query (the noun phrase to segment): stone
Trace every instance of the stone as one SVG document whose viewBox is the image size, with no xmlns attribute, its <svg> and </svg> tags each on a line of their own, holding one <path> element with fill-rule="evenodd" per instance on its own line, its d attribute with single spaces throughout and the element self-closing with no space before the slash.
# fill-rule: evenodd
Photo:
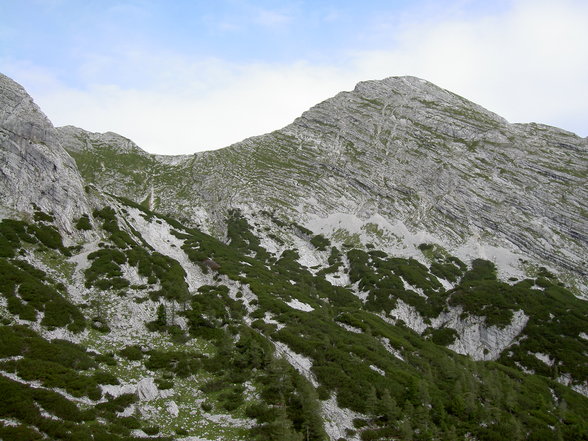
<svg viewBox="0 0 588 441">
<path fill-rule="evenodd" d="M 171 416 L 175 418 L 176 417 L 179 415 L 179 409 L 175 401 L 171 400 L 166 403 L 166 407 Z"/>
<path fill-rule="evenodd" d="M 158 394 L 158 389 L 155 383 L 153 378 L 149 377 L 140 380 L 137 384 L 137 395 L 140 401 L 150 401 L 158 398 L 159 392 Z"/>
</svg>

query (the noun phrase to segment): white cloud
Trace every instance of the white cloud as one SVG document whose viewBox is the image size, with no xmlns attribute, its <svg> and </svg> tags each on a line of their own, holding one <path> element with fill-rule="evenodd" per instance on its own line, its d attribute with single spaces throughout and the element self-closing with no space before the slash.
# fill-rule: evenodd
<svg viewBox="0 0 588 441">
<path fill-rule="evenodd" d="M 286 24 L 292 20 L 291 16 L 285 13 L 279 11 L 260 9 L 257 13 L 255 20 L 260 25 L 268 27 L 277 27 L 282 26 Z"/>
<path fill-rule="evenodd" d="M 273 9 L 261 8 L 250 2 L 243 2 L 236 9 L 227 14 L 210 14 L 204 17 L 204 22 L 222 32 L 228 32 L 241 31 L 249 27 L 257 27 L 266 28 L 274 31 L 279 30 L 292 23 L 295 19 L 295 14 L 288 4 L 284 4 L 284 9 Z"/>
<path fill-rule="evenodd" d="M 34 87 L 34 91 L 29 89 L 35 100 L 48 115 L 55 125 L 73 124 L 91 131 L 114 131 L 130 138 L 145 150 L 166 154 L 192 153 L 196 151 L 220 148 L 241 140 L 248 136 L 258 135 L 283 127 L 311 105 L 336 93 L 344 87 L 342 73 L 330 67 L 318 68 L 303 63 L 285 66 L 250 65 L 243 67 L 220 65 L 218 61 L 211 61 L 207 67 L 201 66 L 204 72 L 223 71 L 223 78 L 200 78 L 204 85 L 195 78 L 178 78 L 178 84 L 192 84 L 190 90 L 141 90 L 125 89 L 115 86 L 94 86 L 84 91 L 72 89 L 48 79 L 42 82 L 48 89 Z M 39 75 L 29 76 L 23 85 L 30 81 L 39 81 Z M 16 73 L 15 78 L 25 78 Z"/>
<path fill-rule="evenodd" d="M 51 74 L 34 66 L 3 62 L 11 67 L 5 73 L 22 82 L 56 125 L 72 124 L 94 131 L 115 131 L 132 139 L 148 151 L 167 154 L 190 153 L 198 150 L 219 148 L 247 137 L 264 133 L 283 127 L 311 106 L 343 90 L 349 90 L 359 81 L 397 75 L 414 75 L 424 78 L 480 104 L 514 122 L 543 122 L 588 135 L 588 52 L 584 49 L 588 38 L 588 6 L 584 2 L 564 1 L 556 2 L 524 0 L 513 4 L 511 9 L 498 15 L 465 19 L 436 21 L 432 18 L 403 24 L 400 33 L 393 34 L 394 46 L 384 50 L 347 53 L 347 61 L 336 66 L 303 63 L 238 65 L 220 60 L 194 60 L 175 54 L 133 52 L 132 65 L 124 66 L 118 61 L 92 57 L 84 71 L 93 84 L 82 90 L 66 86 L 53 78 Z M 100 84 L 98 72 L 107 68 L 117 69 L 120 77 L 148 76 L 143 85 L 139 80 L 132 88 Z"/>
</svg>

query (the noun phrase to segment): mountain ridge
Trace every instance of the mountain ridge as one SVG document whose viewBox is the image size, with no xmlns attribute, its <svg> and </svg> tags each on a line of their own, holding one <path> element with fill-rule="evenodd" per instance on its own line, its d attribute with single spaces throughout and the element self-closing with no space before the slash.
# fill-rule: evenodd
<svg viewBox="0 0 588 441">
<path fill-rule="evenodd" d="M 582 280 L 586 275 L 582 262 L 588 235 L 586 220 L 586 158 L 588 141 L 565 131 L 535 124 L 513 124 L 457 95 L 414 77 L 392 77 L 385 80 L 362 82 L 352 92 L 343 92 L 311 108 L 285 128 L 240 142 L 220 150 L 167 159 L 142 153 L 139 162 L 152 170 L 144 173 L 137 170 L 131 179 L 111 170 L 111 176 L 84 176 L 107 191 L 127 196 L 137 202 L 154 201 L 152 208 L 177 216 L 185 215 L 209 231 L 222 235 L 222 219 L 228 210 L 235 207 L 254 212 L 269 206 L 304 224 L 309 223 L 308 213 L 324 218 L 339 211 L 362 216 L 377 212 L 391 221 L 402 221 L 410 230 L 439 234 L 439 243 L 454 250 L 465 244 L 470 237 L 488 236 L 490 245 L 532 255 L 546 265 L 551 261 L 560 269 Z M 126 168 L 124 159 L 118 167 L 115 148 L 108 153 L 108 161 L 120 170 Z M 540 207 L 556 207 L 557 215 Z M 317 200 L 308 204 L 308 194 Z M 83 158 L 78 164 L 84 174 Z"/>
</svg>

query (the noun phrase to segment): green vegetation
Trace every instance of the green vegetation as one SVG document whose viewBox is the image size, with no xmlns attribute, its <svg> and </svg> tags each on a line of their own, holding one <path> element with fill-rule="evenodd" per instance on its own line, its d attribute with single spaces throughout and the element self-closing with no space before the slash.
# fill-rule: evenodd
<svg viewBox="0 0 588 441">
<path fill-rule="evenodd" d="M 3 439 L 28 440 L 49 438 L 75 441 L 95 439 L 121 440 L 134 440 L 129 427 L 141 428 L 137 420 L 119 418 L 115 413 L 123 410 L 135 400 L 134 396 L 123 396 L 95 406 L 81 406 L 60 393 L 59 390 L 64 390 L 75 397 L 85 396 L 93 401 L 101 398 L 99 384 L 118 384 L 118 380 L 111 374 L 97 369 L 97 356 L 78 345 L 62 340 L 47 341 L 33 331 L 23 326 L 0 326 L 0 357 L 13 359 L 0 362 L 1 371 L 16 374 L 23 381 L 39 381 L 42 387 L 33 387 L 0 374 L 0 392 L 3 398 L 0 405 L 0 418 L 17 420 L 19 424 L 15 426 L 0 426 L 0 435 Z M 51 415 L 43 417 L 41 410 Z"/>
<path fill-rule="evenodd" d="M 442 328 L 438 329 L 434 329 L 430 330 L 431 340 L 438 345 L 447 346 L 454 342 L 458 334 L 454 329 L 448 328 Z"/>
<path fill-rule="evenodd" d="M 342 265 L 342 254 L 336 247 L 332 247 L 330 253 L 328 260 L 329 267 L 320 270 L 317 274 L 317 276 L 324 276 L 325 274 L 329 274 L 336 273 Z"/>
<path fill-rule="evenodd" d="M 310 242 L 317 250 L 322 251 L 326 251 L 328 247 L 332 246 L 331 245 L 330 241 L 322 235 L 317 235 L 313 237 L 312 238 Z"/>
<path fill-rule="evenodd" d="M 119 352 L 120 355 L 129 360 L 140 360 L 143 358 L 143 354 L 142 349 L 141 347 L 137 345 L 132 345 L 134 346 L 128 346 L 123 349 L 122 348 Z"/>
<path fill-rule="evenodd" d="M 256 257 L 264 259 L 268 254 L 261 248 L 259 239 L 251 232 L 250 227 L 246 219 L 236 210 L 230 210 L 227 222 L 227 235 L 231 246 L 244 253 L 252 251 L 257 252 Z M 263 254 L 260 257 L 259 253 Z"/>
<path fill-rule="evenodd" d="M 92 229 L 92 228 L 89 217 L 87 214 L 83 214 L 76 222 L 75 227 L 80 230 L 88 231 Z"/>
<path fill-rule="evenodd" d="M 89 254 L 88 258 L 92 263 L 90 267 L 85 271 L 86 281 L 86 287 L 95 286 L 103 290 L 110 289 L 122 289 L 127 287 L 131 284 L 121 276 L 123 276 L 120 265 L 126 263 L 127 259 L 126 255 L 122 252 L 116 249 L 102 249 Z"/>
<path fill-rule="evenodd" d="M 563 374 L 580 381 L 588 377 L 585 359 L 588 342 L 577 336 L 588 331 L 588 307 L 565 289 L 546 269 L 534 278 L 510 284 L 499 280 L 493 263 L 476 259 L 469 267 L 437 246 L 422 244 L 419 248 L 431 266 L 409 259 L 392 257 L 370 245 L 362 249 L 344 247 L 349 264 L 349 279 L 368 295 L 363 303 L 350 288 L 333 286 L 324 277 L 343 269 L 343 254 L 325 238 L 284 223 L 315 248 L 329 252 L 328 263 L 314 275 L 300 263 L 296 249 L 273 255 L 262 247 L 251 225 L 238 210 L 228 214 L 228 245 L 168 218 L 190 259 L 208 273 L 209 283 L 189 293 L 185 271 L 176 260 L 155 252 L 115 209 L 107 208 L 93 212 L 93 224 L 108 233 L 100 249 L 88 255 L 89 267 L 84 271 L 86 286 L 115 292 L 99 294 L 127 301 L 158 301 L 155 319 L 146 326 L 151 331 L 126 347 L 90 328 L 87 341 L 99 347 L 101 354 L 62 340 L 48 341 L 25 326 L 0 326 L 0 394 L 14 398 L 0 404 L 0 418 L 18 422 L 16 426 L 0 425 L 0 436 L 9 439 L 132 439 L 132 430 L 138 428 L 151 435 L 205 436 L 198 423 L 206 413 L 227 413 L 237 418 L 250 417 L 256 421 L 254 428 L 206 435 L 211 438 L 266 440 L 327 440 L 320 411 L 321 400 L 336 397 L 338 404 L 363 414 L 348 431 L 365 440 L 405 439 L 430 440 L 475 438 L 481 440 L 575 440 L 588 438 L 588 427 L 583 417 L 588 411 L 588 399 L 555 381 Z M 31 322 L 42 316 L 43 326 L 82 330 L 87 320 L 68 299 L 65 287 L 21 257 L 30 249 L 49 247 L 38 235 L 39 227 L 50 221 L 39 215 L 38 226 L 10 220 L 0 223 L 0 288 L 7 302 L 2 314 L 8 324 L 16 318 Z M 517 310 L 529 318 L 521 336 L 495 362 L 475 362 L 445 348 L 457 339 L 454 329 L 429 327 L 421 337 L 399 321 L 393 326 L 386 316 L 402 300 L 430 321 L 449 308 L 460 307 L 466 315 L 483 317 L 487 326 L 505 327 Z M 181 407 L 177 419 L 122 417 L 116 415 L 133 404 L 136 396 L 102 397 L 100 385 L 124 383 L 147 375 L 156 377 L 158 388 L 174 393 L 174 401 L 193 404 L 189 411 Z M 274 344 L 279 342 L 313 362 L 309 374 L 319 383 L 317 388 L 276 353 Z M 145 280 L 131 286 L 124 274 L 130 265 Z M 163 222 L 163 218 L 140 207 L 149 222 Z M 92 327 L 107 330 L 107 320 L 92 317 Z M 294 299 L 309 306 L 305 312 L 288 306 Z M 447 292 L 437 277 L 452 281 L 454 288 Z M 69 395 L 95 401 L 90 405 L 68 399 Z M 190 387 L 199 387 L 199 402 Z M 534 371 L 534 376 L 521 372 L 521 367 Z M 164 400 L 151 403 L 159 411 Z M 10 379 L 6 374 L 14 374 L 21 382 Z M 25 384 L 38 381 L 39 388 Z M 268 315 L 277 322 L 265 322 Z M 61 254 L 59 245 L 52 253 Z"/>
<path fill-rule="evenodd" d="M 587 428 L 576 418 L 587 406 L 588 401 L 545 377 L 523 375 L 517 370 L 497 363 L 469 361 L 442 348 L 454 341 L 455 331 L 448 329 L 432 330 L 430 343 L 402 326 L 391 326 L 368 311 L 392 310 L 396 297 L 404 300 L 426 317 L 436 317 L 449 304 L 466 306 L 464 311 L 485 316 L 489 324 L 498 323 L 490 307 L 467 309 L 465 290 L 474 295 L 472 304 L 490 305 L 494 298 L 473 289 L 486 283 L 498 283 L 492 263 L 476 260 L 468 272 L 461 260 L 445 255 L 434 257 L 454 267 L 455 280 L 463 279 L 453 291 L 445 292 L 430 269 L 413 259 L 392 258 L 377 250 L 367 252 L 355 249 L 346 252 L 350 262 L 350 279 L 368 292 L 365 312 L 347 290 L 333 287 L 320 277 L 313 277 L 295 261 L 298 257 L 296 251 L 286 251 L 268 268 L 256 259 L 250 258 L 194 230 L 186 230 L 175 234 L 185 241 L 184 249 L 196 263 L 210 258 L 219 265 L 218 272 L 249 285 L 258 298 L 258 308 L 253 314 L 254 319 L 270 311 L 278 322 L 286 325 L 279 330 L 258 320 L 253 324 L 269 336 L 285 343 L 293 350 L 312 359 L 314 373 L 320 383 L 323 397 L 336 392 L 338 404 L 368 414 L 365 425 L 360 428 L 362 439 L 380 439 L 393 436 L 409 436 L 415 439 L 445 439 L 470 433 L 480 439 L 497 440 L 518 426 L 514 439 L 522 439 L 524 432 L 535 439 L 546 439 L 559 433 L 565 439 L 576 439 L 574 433 L 586 433 Z M 216 320 L 217 326 L 235 327 L 237 322 L 226 309 L 220 308 L 207 316 L 200 314 L 198 325 L 204 329 Z M 552 416 L 572 395 L 577 407 L 574 413 L 558 419 Z M 294 311 L 282 302 L 295 298 L 314 307 L 312 312 Z M 385 338 L 404 356 L 404 362 L 392 356 L 377 341 Z M 362 330 L 360 334 L 345 331 L 332 320 L 334 314 L 338 321 Z M 221 345 L 231 345 L 210 327 L 209 335 Z M 407 284 L 421 290 L 421 295 L 406 288 Z M 338 262 L 337 250 L 332 252 L 333 264 Z M 370 368 L 370 364 L 385 372 L 384 376 Z M 288 423 L 280 417 L 280 427 L 289 427 Z M 507 364 L 514 367 L 517 360 L 510 359 Z M 211 383 L 210 388 L 221 387 L 219 383 Z M 557 398 L 552 397 L 550 390 L 556 390 Z M 509 314 L 498 307 L 503 317 Z M 255 364 L 264 359 L 258 355 Z M 217 295 L 223 299 L 222 289 Z M 584 324 L 578 323 L 578 331 Z"/>
<path fill-rule="evenodd" d="M 23 320 L 36 321 L 39 312 L 43 313 L 41 324 L 48 327 L 66 327 L 73 332 L 81 332 L 85 327 L 85 320 L 79 309 L 65 298 L 65 287 L 61 284 L 56 283 L 42 271 L 35 268 L 24 260 L 0 258 L 0 293 L 6 298 L 8 311 Z M 1 225 L 3 235 L 11 246 L 5 254 L 12 257 L 16 254 L 15 250 L 20 246 L 20 239 L 29 239 L 25 232 L 27 228 L 26 224 L 11 224 L 5 220 Z M 6 224 L 10 225 L 10 229 L 6 229 Z"/>
<path fill-rule="evenodd" d="M 526 279 L 513 285 L 500 281 L 496 277 L 496 269 L 491 262 L 476 259 L 472 264 L 472 269 L 465 274 L 461 284 L 450 293 L 449 305 L 460 305 L 465 313 L 484 316 L 488 325 L 505 326 L 509 324 L 515 311 L 522 310 L 529 319 L 521 337 L 499 358 L 503 364 L 514 367 L 521 366 L 548 377 L 557 378 L 566 372 L 576 378 L 588 378 L 588 369 L 580 354 L 588 353 L 588 341 L 577 337 L 588 329 L 588 304 L 584 301 L 580 300 L 560 285 L 553 275 L 546 272 L 540 273 L 551 278 L 541 277 L 535 280 Z M 536 353 L 546 354 L 554 360 L 551 367 L 532 355 Z"/>
<path fill-rule="evenodd" d="M 245 312 L 242 303 L 232 300 L 228 295 L 228 287 L 222 286 L 201 286 L 198 290 L 200 294 L 192 297 L 191 304 L 191 308 L 185 314 L 188 320 L 190 333 L 194 336 L 201 337 L 211 340 L 221 341 L 225 334 L 222 328 L 228 325 L 238 325 L 241 321 Z"/>
<path fill-rule="evenodd" d="M 389 312 L 396 307 L 396 299 L 401 299 L 406 303 L 416 308 L 419 313 L 425 317 L 436 317 L 443 308 L 443 297 L 444 289 L 435 276 L 423 265 L 414 259 L 391 258 L 381 251 L 374 251 L 366 252 L 361 250 L 353 249 L 347 252 L 350 263 L 350 278 L 353 283 L 359 282 L 359 289 L 368 292 L 368 297 L 365 305 L 367 309 L 376 312 L 384 311 Z M 426 298 L 412 290 L 405 287 L 405 282 L 409 284 L 416 289 L 422 290 Z"/>
<path fill-rule="evenodd" d="M 55 219 L 53 215 L 51 214 L 46 213 L 42 211 L 37 208 L 37 209 L 34 213 L 33 218 L 36 223 L 42 222 L 53 223 Z"/>
<path fill-rule="evenodd" d="M 182 303 L 188 300 L 189 295 L 187 284 L 185 280 L 186 273 L 178 262 L 164 255 L 152 250 L 144 241 L 138 232 L 133 232 L 134 237 L 119 228 L 115 212 L 112 208 L 107 207 L 103 209 L 95 211 L 93 215 L 103 221 L 103 229 L 110 234 L 109 239 L 114 247 L 105 248 L 91 253 L 87 258 L 93 263 L 85 272 L 87 287 L 95 286 L 104 290 L 108 289 L 123 290 L 130 286 L 130 282 L 123 277 L 121 265 L 126 264 L 137 268 L 138 274 L 146 279 L 148 284 L 152 285 L 159 284 L 160 288 L 149 293 L 153 299 L 162 298 Z"/>
<path fill-rule="evenodd" d="M 20 248 L 23 243 L 44 245 L 49 248 L 58 250 L 65 255 L 71 254 L 63 245 L 61 236 L 55 227 L 43 223 L 33 224 L 29 224 L 23 221 L 19 221 L 10 219 L 3 219 L 0 223 L 0 257 L 14 257 L 16 250 Z"/>
<path fill-rule="evenodd" d="M 458 282 L 466 271 L 467 267 L 462 261 L 455 257 L 448 254 L 444 249 L 437 245 L 422 243 L 418 247 L 424 255 L 431 263 L 430 272 L 436 276 L 447 280 L 454 283 Z"/>
</svg>

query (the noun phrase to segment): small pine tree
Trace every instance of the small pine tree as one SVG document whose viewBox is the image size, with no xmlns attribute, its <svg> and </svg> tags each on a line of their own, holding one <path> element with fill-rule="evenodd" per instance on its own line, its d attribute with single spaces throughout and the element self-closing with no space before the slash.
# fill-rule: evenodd
<svg viewBox="0 0 588 441">
<path fill-rule="evenodd" d="M 156 324 L 161 328 L 166 326 L 167 324 L 167 317 L 165 305 L 162 302 L 158 307 L 157 311 L 157 315 Z"/>
<path fill-rule="evenodd" d="M 300 396 L 302 405 L 301 416 L 303 420 L 301 430 L 304 437 L 304 441 L 315 441 L 328 439 L 324 430 L 321 415 L 321 409 L 317 393 L 310 383 L 305 378 L 297 374 L 295 384 L 296 388 Z"/>
<path fill-rule="evenodd" d="M 389 424 L 394 423 L 400 417 L 401 411 L 396 402 L 394 398 L 392 398 L 388 389 L 386 389 L 382 395 L 381 405 L 381 409 L 380 414 L 384 415 Z"/>
<path fill-rule="evenodd" d="M 405 441 L 412 441 L 414 432 L 412 426 L 410 419 L 407 417 L 401 421 L 399 428 L 400 435 L 402 440 Z"/>
<path fill-rule="evenodd" d="M 292 423 L 288 417 L 284 407 L 278 407 L 277 415 L 274 421 L 267 426 L 267 439 L 274 441 L 303 441 L 303 435 L 296 432 L 293 428 Z"/>
<path fill-rule="evenodd" d="M 457 441 L 457 434 L 455 428 L 455 426 L 451 425 L 450 427 L 446 429 L 443 435 L 443 439 L 446 441 Z"/>
<path fill-rule="evenodd" d="M 366 413 L 369 415 L 373 416 L 377 416 L 380 407 L 379 404 L 375 387 L 371 386 L 370 390 L 367 397 L 365 407 L 366 405 Z"/>
</svg>

